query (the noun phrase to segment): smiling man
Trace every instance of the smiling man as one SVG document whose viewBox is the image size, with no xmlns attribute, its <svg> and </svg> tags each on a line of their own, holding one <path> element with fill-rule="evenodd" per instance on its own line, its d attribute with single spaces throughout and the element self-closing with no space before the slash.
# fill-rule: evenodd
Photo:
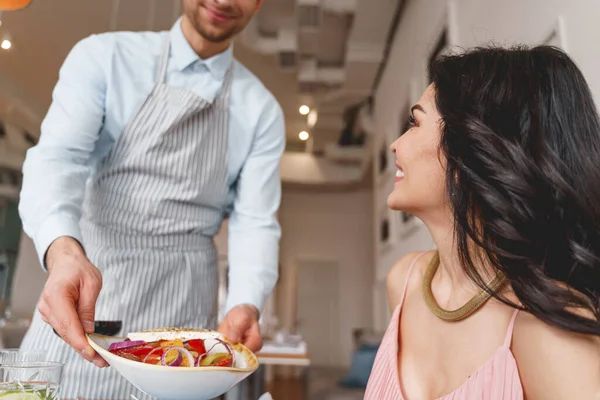
<svg viewBox="0 0 600 400">
<path fill-rule="evenodd" d="M 44 348 L 49 358 L 65 363 L 62 396 L 66 398 L 123 399 L 131 394 L 145 398 L 110 369 L 102 369 L 106 364 L 89 346 L 83 333 L 94 331 L 94 320 L 123 320 L 122 333 L 164 326 L 204 328 L 217 328 L 217 253 L 212 240 L 225 216 L 229 215 L 229 293 L 226 318 L 218 329 L 234 341 L 241 341 L 256 351 L 262 344 L 258 323 L 259 311 L 276 283 L 280 229 L 276 217 L 281 191 L 279 163 L 285 144 L 283 113 L 277 101 L 255 76 L 232 58 L 231 42 L 259 10 L 261 0 L 183 0 L 184 13 L 169 32 L 119 32 L 94 35 L 79 42 L 64 61 L 53 96 L 53 102 L 42 125 L 40 143 L 29 151 L 24 165 L 24 179 L 20 209 L 26 232 L 32 237 L 48 276 L 33 323 L 21 346 L 25 349 Z M 64 340 L 52 334 L 53 327 Z"/>
</svg>

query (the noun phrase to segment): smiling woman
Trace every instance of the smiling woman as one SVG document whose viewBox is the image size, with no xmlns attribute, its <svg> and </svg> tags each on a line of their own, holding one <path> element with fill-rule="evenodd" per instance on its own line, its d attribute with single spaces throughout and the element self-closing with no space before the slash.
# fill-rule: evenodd
<svg viewBox="0 0 600 400">
<path fill-rule="evenodd" d="M 442 399 L 506 399 L 595 398 L 600 391 L 600 232 L 596 229 L 600 223 L 600 170 L 600 119 L 584 76 L 568 55 L 554 47 L 542 46 L 531 48 L 480 48 L 435 59 L 429 69 L 432 82 L 412 109 L 409 129 L 391 145 L 397 171 L 394 187 L 387 200 L 391 209 L 414 214 L 426 224 L 438 250 L 405 256 L 392 268 L 387 281 L 389 301 L 393 316 L 376 358 L 365 399 L 437 398 Z"/>
</svg>

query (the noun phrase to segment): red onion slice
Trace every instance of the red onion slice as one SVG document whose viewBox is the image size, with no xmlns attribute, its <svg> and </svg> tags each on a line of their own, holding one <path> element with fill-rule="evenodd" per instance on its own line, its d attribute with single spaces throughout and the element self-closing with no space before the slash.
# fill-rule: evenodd
<svg viewBox="0 0 600 400">
<path fill-rule="evenodd" d="M 194 358 L 190 351 L 182 347 L 170 347 L 165 353 L 171 350 L 176 350 L 183 356 L 187 357 L 188 361 L 188 366 L 194 366 Z"/>
<path fill-rule="evenodd" d="M 111 351 L 120 350 L 145 344 L 147 342 L 140 340 L 136 341 L 127 341 L 117 342 L 111 343 L 107 351 Z"/>
<path fill-rule="evenodd" d="M 210 351 L 211 351 L 220 343 L 215 343 L 204 353 L 199 355 L 194 365 L 195 366 L 197 367 L 200 366 L 200 362 L 208 355 L 209 355 Z"/>
<path fill-rule="evenodd" d="M 158 351 L 163 350 L 166 348 L 164 347 L 160 346 L 162 347 L 158 347 L 149 352 L 143 360 L 144 364 L 146 362 L 151 355 Z"/>
<path fill-rule="evenodd" d="M 146 363 L 150 356 L 159 351 L 163 351 L 163 352 L 160 358 L 160 365 L 175 367 L 180 366 L 183 362 L 183 357 L 187 358 L 189 367 L 199 367 L 201 362 L 216 346 L 220 344 L 224 346 L 228 354 L 232 358 L 231 367 L 235 366 L 236 357 L 235 352 L 230 344 L 218 337 L 210 338 L 216 341 L 204 354 L 198 354 L 197 358 L 187 349 L 183 347 L 171 346 L 159 346 L 150 351 L 144 358 L 142 362 Z M 128 340 L 127 341 L 117 342 L 111 344 L 108 350 L 110 351 L 121 350 L 147 344 L 145 341 L 141 340 L 134 341 Z M 178 355 L 174 360 L 169 363 L 167 360 L 167 353 L 173 350 L 177 351 Z"/>
<path fill-rule="evenodd" d="M 201 362 L 218 344 L 222 344 L 226 349 L 228 353 L 232 358 L 231 368 L 235 366 L 235 352 L 229 344 L 221 339 L 217 337 L 213 338 L 211 338 L 217 341 L 217 343 L 215 343 L 203 354 L 199 355 L 194 364 L 193 365 L 197 367 L 199 367 Z"/>
<path fill-rule="evenodd" d="M 165 351 L 162 355 L 161 360 L 161 365 L 165 366 L 169 366 L 176 367 L 181 365 L 183 359 L 182 354 L 178 349 L 174 348 L 169 348 L 169 349 Z M 175 352 L 175 358 L 171 361 L 169 363 L 169 358 L 173 356 L 173 352 Z"/>
<path fill-rule="evenodd" d="M 235 352 L 231 346 L 228 343 L 217 337 L 216 340 L 224 345 L 227 350 L 229 354 L 232 358 L 232 361 L 230 366 L 233 367 L 235 366 L 235 360 L 236 362 L 235 356 Z"/>
</svg>

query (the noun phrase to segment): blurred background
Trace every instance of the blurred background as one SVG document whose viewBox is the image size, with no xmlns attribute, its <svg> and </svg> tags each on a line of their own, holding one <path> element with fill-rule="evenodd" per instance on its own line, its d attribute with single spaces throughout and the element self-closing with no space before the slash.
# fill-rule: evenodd
<svg viewBox="0 0 600 400">
<path fill-rule="evenodd" d="M 270 343 L 265 352 L 272 356 L 266 379 L 274 393 L 285 399 L 360 399 L 378 343 L 390 318 L 386 299 L 385 280 L 389 268 L 405 253 L 434 247 L 426 229 L 411 215 L 389 211 L 385 200 L 393 185 L 395 166 L 388 146 L 405 130 L 409 110 L 429 83 L 425 67 L 430 59 L 449 50 L 483 44 L 550 44 L 566 49 L 583 71 L 597 99 L 600 94 L 600 2 L 592 0 L 266 0 L 260 12 L 234 44 L 234 55 L 263 81 L 284 108 L 287 128 L 287 147 L 280 166 L 284 190 L 279 216 L 283 231 L 280 256 L 280 280 L 263 316 L 263 329 Z M 23 235 L 17 209 L 22 163 L 27 149 L 38 141 L 40 124 L 48 108 L 60 65 L 74 44 L 90 34 L 117 30 L 168 30 L 180 14 L 180 0 L 34 0 L 27 9 L 0 13 L 0 311 L 3 317 L 0 329 L 1 346 L 18 347 L 45 280 L 31 240 Z M 223 275 L 227 270 L 227 225 L 225 221 L 217 239 Z M 226 296 L 226 279 L 221 279 L 221 298 Z"/>
</svg>

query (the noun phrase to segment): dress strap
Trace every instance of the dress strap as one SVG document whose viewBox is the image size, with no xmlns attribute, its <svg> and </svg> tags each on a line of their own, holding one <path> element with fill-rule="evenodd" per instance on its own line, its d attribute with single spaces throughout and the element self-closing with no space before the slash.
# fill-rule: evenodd
<svg viewBox="0 0 600 400">
<path fill-rule="evenodd" d="M 516 317 L 519 311 L 519 309 L 515 309 L 514 311 L 508 327 L 504 343 L 504 347 L 510 347 L 511 345 L 514 327 Z"/>
<path fill-rule="evenodd" d="M 426 253 L 427 252 L 421 252 L 414 258 L 409 267 L 405 281 L 399 305 L 399 308 L 401 308 L 407 291 L 408 286 L 411 273 L 416 262 L 420 257 Z"/>
</svg>

